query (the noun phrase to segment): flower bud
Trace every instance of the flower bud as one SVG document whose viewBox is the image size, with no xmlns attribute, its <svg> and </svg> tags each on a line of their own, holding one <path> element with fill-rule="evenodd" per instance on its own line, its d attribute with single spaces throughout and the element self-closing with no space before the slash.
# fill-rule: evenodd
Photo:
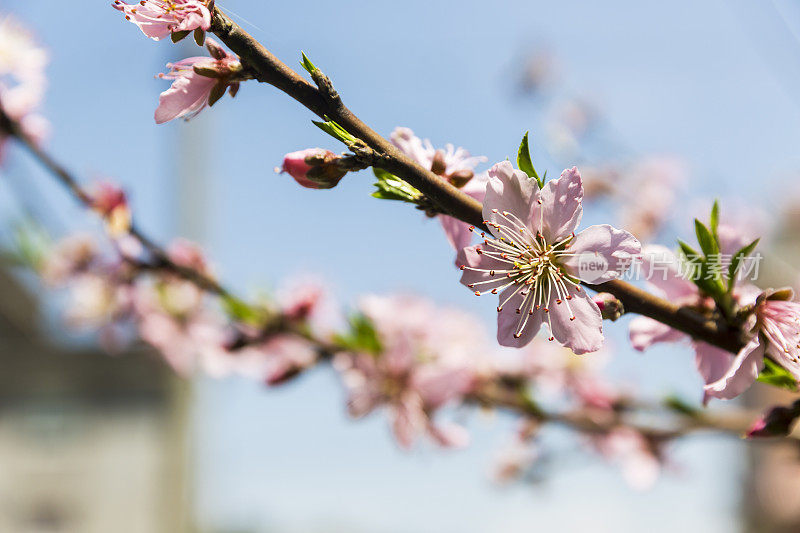
<svg viewBox="0 0 800 533">
<path fill-rule="evenodd" d="M 611 294 L 607 293 L 600 293 L 595 296 L 593 300 L 600 310 L 603 319 L 607 319 L 615 322 L 624 312 L 623 304 L 615 297 Z"/>
<path fill-rule="evenodd" d="M 110 183 L 104 182 L 96 184 L 89 195 L 92 209 L 102 216 L 105 219 L 108 229 L 112 236 L 119 236 L 125 233 L 130 229 L 131 223 L 131 216 L 124 191 L 120 188 Z"/>
<path fill-rule="evenodd" d="M 336 186 L 348 171 L 339 168 L 336 163 L 338 158 L 333 152 L 318 148 L 312 148 L 287 154 L 284 158 L 283 166 L 275 169 L 279 173 L 287 172 L 303 187 L 315 189 L 328 189 Z"/>
</svg>

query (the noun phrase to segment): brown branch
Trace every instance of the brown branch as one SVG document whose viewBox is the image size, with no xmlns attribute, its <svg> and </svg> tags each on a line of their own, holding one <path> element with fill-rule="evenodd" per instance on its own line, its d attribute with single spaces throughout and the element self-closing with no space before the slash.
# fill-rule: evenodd
<svg viewBox="0 0 800 533">
<path fill-rule="evenodd" d="M 465 222 L 484 229 L 481 204 L 404 155 L 391 143 L 368 126 L 343 104 L 341 99 L 324 75 L 315 76 L 316 87 L 282 62 L 220 10 L 215 8 L 211 30 L 234 52 L 240 57 L 258 80 L 274 86 L 293 98 L 321 118 L 333 120 L 381 154 L 380 167 L 402 178 L 418 189 L 445 212 Z M 619 280 L 604 283 L 601 287 L 588 285 L 592 289 L 613 294 L 623 303 L 626 311 L 647 316 L 700 340 L 735 353 L 744 345 L 738 332 L 721 323 L 710 320 L 688 308 L 682 308 Z"/>
<path fill-rule="evenodd" d="M 19 141 L 33 156 L 44 167 L 87 209 L 92 209 L 94 204 L 92 197 L 83 189 L 76 178 L 65 168 L 22 131 L 21 127 L 7 115 L 0 104 L 0 132 L 5 132 Z M 166 251 L 136 227 L 132 225 L 129 231 L 153 257 L 155 264 L 147 264 L 148 268 L 167 271 L 195 284 L 202 289 L 223 298 L 242 302 L 236 296 L 214 279 L 194 269 L 180 265 L 172 261 Z"/>
</svg>

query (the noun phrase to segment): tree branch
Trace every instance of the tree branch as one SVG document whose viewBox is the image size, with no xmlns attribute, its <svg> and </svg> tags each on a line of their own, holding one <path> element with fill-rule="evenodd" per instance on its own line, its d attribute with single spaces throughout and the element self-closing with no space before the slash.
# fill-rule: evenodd
<svg viewBox="0 0 800 533">
<path fill-rule="evenodd" d="M 234 22 L 215 6 L 211 29 L 252 71 L 256 79 L 274 86 L 293 98 L 321 118 L 337 122 L 351 134 L 363 141 L 381 155 L 380 167 L 400 177 L 418 189 L 445 212 L 469 224 L 489 230 L 483 225 L 482 204 L 404 155 L 393 144 L 370 128 L 343 104 L 339 96 L 331 97 L 332 86 L 320 84 L 326 91 L 314 86 L 268 51 L 265 47 Z M 622 281 L 616 280 L 598 286 L 586 285 L 594 290 L 611 293 L 623 303 L 626 311 L 647 316 L 705 342 L 735 353 L 744 346 L 739 333 L 726 325 L 709 319 L 691 309 L 677 306 Z"/>
</svg>

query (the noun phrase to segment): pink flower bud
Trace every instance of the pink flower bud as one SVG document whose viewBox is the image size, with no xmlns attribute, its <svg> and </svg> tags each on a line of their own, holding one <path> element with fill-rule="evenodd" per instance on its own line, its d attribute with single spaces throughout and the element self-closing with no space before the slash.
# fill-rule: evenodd
<svg viewBox="0 0 800 533">
<path fill-rule="evenodd" d="M 795 422 L 800 415 L 800 400 L 795 402 L 790 406 L 786 407 L 782 406 L 777 406 L 772 408 L 755 422 L 745 435 L 746 438 L 780 437 L 784 437 L 789 435 Z"/>
<path fill-rule="evenodd" d="M 622 303 L 614 296 L 608 293 L 598 293 L 593 299 L 594 303 L 597 305 L 601 312 L 603 319 L 615 321 L 624 313 L 624 309 Z"/>
<path fill-rule="evenodd" d="M 94 185 L 89 195 L 91 202 L 91 207 L 105 219 L 110 233 L 116 237 L 125 233 L 130 229 L 131 223 L 131 216 L 124 191 L 119 187 L 108 182 L 101 182 Z"/>
<path fill-rule="evenodd" d="M 275 169 L 279 173 L 289 173 L 297 183 L 304 187 L 314 189 L 327 189 L 336 186 L 347 171 L 339 169 L 336 163 L 337 157 L 333 152 L 319 148 L 311 148 L 286 154 L 282 166 Z"/>
</svg>

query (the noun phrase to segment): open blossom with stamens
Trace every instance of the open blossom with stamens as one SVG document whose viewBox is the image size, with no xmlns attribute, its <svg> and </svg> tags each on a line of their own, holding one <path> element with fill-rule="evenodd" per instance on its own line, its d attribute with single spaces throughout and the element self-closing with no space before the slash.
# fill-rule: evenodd
<svg viewBox="0 0 800 533">
<path fill-rule="evenodd" d="M 245 79 L 242 75 L 243 68 L 237 56 L 227 53 L 214 39 L 206 39 L 206 45 L 212 57 L 191 57 L 175 63 L 168 63 L 169 72 L 158 76 L 163 79 L 174 80 L 170 88 L 160 95 L 158 107 L 155 112 L 156 123 L 162 124 L 177 118 L 191 119 L 208 106 L 213 105 L 222 97 L 227 89 L 232 97 L 237 93 L 240 82 Z"/>
<path fill-rule="evenodd" d="M 160 40 L 176 32 L 186 32 L 198 29 L 205 31 L 209 29 L 211 24 L 211 13 L 205 0 L 142 0 L 133 4 L 129 4 L 120 0 L 115 0 L 112 6 L 125 14 L 126 19 L 138 26 L 145 35 L 154 40 Z"/>
<path fill-rule="evenodd" d="M 478 201 L 482 201 L 485 193 L 488 177 L 485 173 L 475 175 L 474 170 L 478 164 L 487 160 L 484 156 L 471 156 L 469 152 L 463 148 L 456 148 L 451 144 L 447 144 L 444 150 L 440 149 L 436 150 L 428 139 L 423 140 L 416 136 L 410 128 L 399 127 L 394 130 L 390 137 L 391 142 L 405 154 L 423 167 L 431 170 L 436 174 Z M 470 244 L 472 237 L 469 231 L 469 225 L 455 218 L 445 215 L 437 215 L 448 240 L 457 251 Z"/>
<path fill-rule="evenodd" d="M 490 179 L 483 206 L 485 224 L 490 228 L 492 236 L 485 235 L 483 244 L 462 249 L 457 258 L 463 272 L 461 282 L 479 295 L 486 293 L 499 294 L 497 339 L 501 345 L 520 347 L 530 343 L 543 324 L 547 323 L 551 340 L 555 339 L 578 354 L 599 350 L 603 342 L 601 311 L 580 285 L 581 281 L 597 284 L 618 278 L 640 252 L 640 243 L 630 234 L 607 225 L 592 226 L 575 235 L 575 231 L 581 219 L 583 190 L 580 174 L 576 168 L 565 170 L 560 178 L 549 181 L 541 191 L 535 181 L 506 161 L 497 164 L 489 171 Z"/>
<path fill-rule="evenodd" d="M 800 302 L 792 301 L 793 293 L 791 289 L 785 289 L 778 291 L 766 291 L 758 297 L 752 320 L 751 338 L 735 357 L 729 357 L 729 365 L 718 380 L 707 384 L 705 388 L 707 394 L 718 398 L 729 399 L 736 397 L 752 385 L 765 365 L 764 361 L 765 355 L 789 372 L 795 380 L 800 381 Z"/>
</svg>

